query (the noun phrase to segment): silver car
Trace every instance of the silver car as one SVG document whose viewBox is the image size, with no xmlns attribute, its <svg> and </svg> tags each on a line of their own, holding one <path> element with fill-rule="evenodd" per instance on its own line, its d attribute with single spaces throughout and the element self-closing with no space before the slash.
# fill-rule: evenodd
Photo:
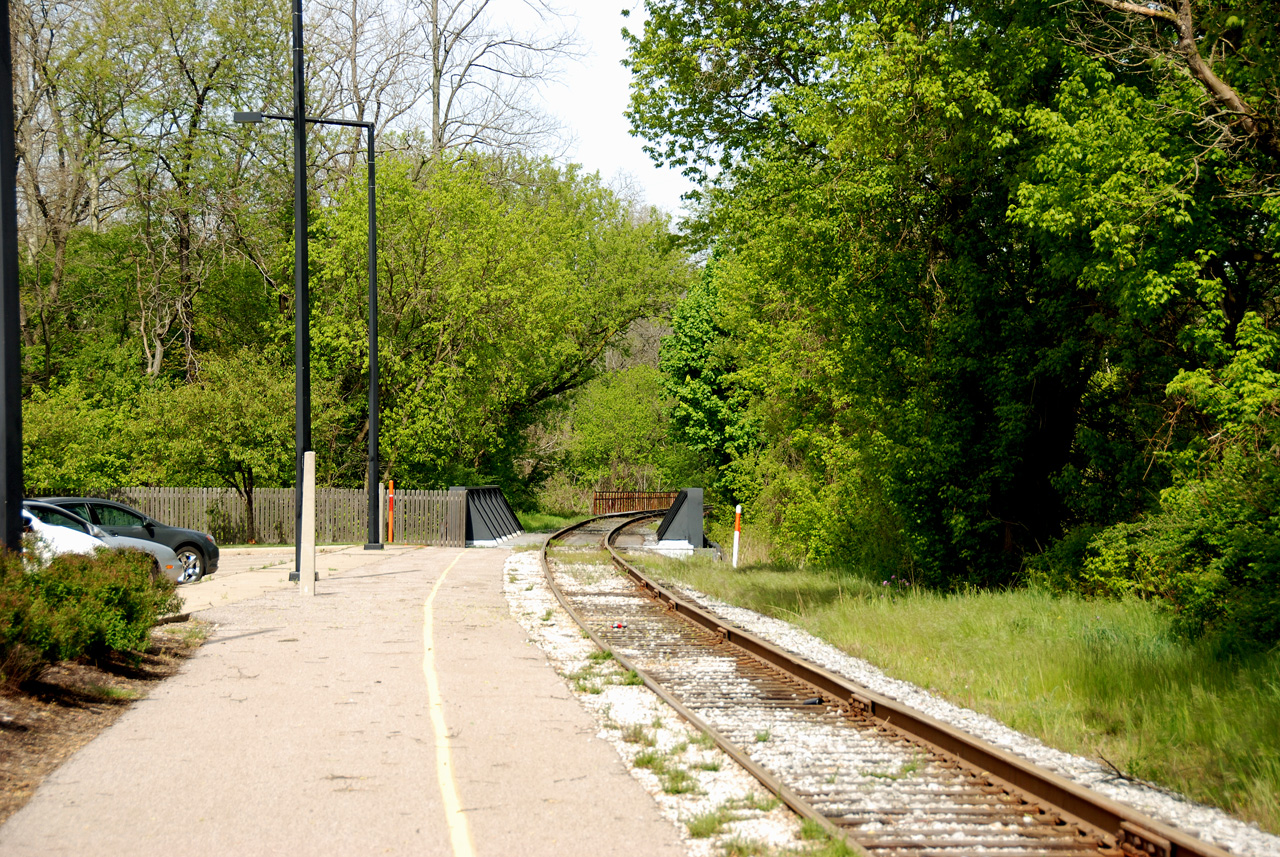
<svg viewBox="0 0 1280 857">
<path fill-rule="evenodd" d="M 186 583 L 189 576 L 173 550 L 165 545 L 146 540 L 109 534 L 96 525 L 58 507 L 37 501 L 24 501 L 23 508 L 40 521 L 48 525 L 62 527 L 97 538 L 109 547 L 117 549 L 135 549 L 151 554 L 155 559 L 159 572 L 177 583 Z"/>
</svg>

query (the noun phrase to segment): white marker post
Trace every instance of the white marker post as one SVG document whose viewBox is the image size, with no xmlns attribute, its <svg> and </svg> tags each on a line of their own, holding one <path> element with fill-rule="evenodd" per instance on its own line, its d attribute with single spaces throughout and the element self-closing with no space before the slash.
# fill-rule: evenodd
<svg viewBox="0 0 1280 857">
<path fill-rule="evenodd" d="M 739 548 L 741 531 L 742 505 L 738 504 L 735 510 L 735 524 L 733 540 L 732 565 L 735 569 L 738 567 Z"/>
<path fill-rule="evenodd" d="M 315 524 L 315 451 L 306 451 L 304 455 L 304 469 L 302 531 L 299 535 L 301 550 L 301 566 L 299 570 L 300 593 L 304 596 L 313 596 L 315 592 L 315 549 L 316 545 Z"/>
</svg>

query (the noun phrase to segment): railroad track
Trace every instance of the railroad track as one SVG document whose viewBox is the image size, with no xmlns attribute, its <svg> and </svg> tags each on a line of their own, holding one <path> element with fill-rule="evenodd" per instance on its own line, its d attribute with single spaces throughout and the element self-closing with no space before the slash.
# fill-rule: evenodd
<svg viewBox="0 0 1280 857">
<path fill-rule="evenodd" d="M 729 624 L 653 581 L 618 552 L 613 543 L 626 527 L 655 514 L 598 517 L 553 534 L 541 552 L 544 571 L 555 596 L 592 639 L 677 710 L 800 815 L 878 857 L 957 857 L 973 854 L 1013 857 L 1106 855 L 1110 857 L 1227 857 L 1227 852 L 1115 802 L 802 659 Z M 606 549 L 624 575 L 602 574 L 590 564 L 555 560 L 548 554 L 553 543 L 566 561 L 574 551 Z"/>
</svg>

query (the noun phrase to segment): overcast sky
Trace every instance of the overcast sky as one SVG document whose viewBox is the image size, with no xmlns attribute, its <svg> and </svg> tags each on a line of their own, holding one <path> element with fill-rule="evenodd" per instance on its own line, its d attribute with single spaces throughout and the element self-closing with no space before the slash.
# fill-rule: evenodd
<svg viewBox="0 0 1280 857">
<path fill-rule="evenodd" d="M 627 175 L 642 192 L 647 202 L 678 216 L 682 205 L 680 197 L 691 185 L 677 170 L 658 169 L 642 150 L 642 140 L 628 135 L 628 123 L 622 114 L 628 103 L 630 75 L 620 64 L 626 53 L 621 31 L 624 24 L 634 31 L 642 29 L 642 0 L 556 0 L 557 7 L 576 15 L 578 33 L 587 56 L 580 62 L 567 65 L 559 83 L 544 85 L 543 94 L 548 112 L 558 116 L 574 140 L 566 158 L 583 164 L 589 171 L 599 171 L 606 183 Z M 625 20 L 620 13 L 626 7 L 634 10 Z"/>
</svg>

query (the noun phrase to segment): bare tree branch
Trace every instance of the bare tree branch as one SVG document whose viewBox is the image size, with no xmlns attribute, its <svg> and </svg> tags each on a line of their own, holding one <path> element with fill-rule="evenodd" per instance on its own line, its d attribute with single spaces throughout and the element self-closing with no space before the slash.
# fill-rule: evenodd
<svg viewBox="0 0 1280 857">
<path fill-rule="evenodd" d="M 1202 35 L 1197 30 L 1190 0 L 1178 0 L 1176 10 L 1170 3 L 1153 3 L 1145 5 L 1119 0 L 1086 0 L 1086 2 L 1103 7 L 1128 18 L 1143 18 L 1172 29 L 1176 39 L 1171 46 L 1160 45 L 1146 48 L 1147 53 L 1170 55 L 1181 60 L 1186 72 L 1199 83 L 1218 110 L 1224 124 L 1237 137 L 1241 137 L 1275 160 L 1280 161 L 1280 131 L 1270 116 L 1245 100 L 1235 87 L 1220 77 L 1213 68 L 1212 56 L 1207 60 L 1201 51 Z M 1117 51 L 1105 52 L 1114 58 Z M 1131 33 L 1125 32 L 1123 38 L 1131 38 Z M 1122 45 L 1118 51 L 1122 53 L 1127 49 Z"/>
</svg>

